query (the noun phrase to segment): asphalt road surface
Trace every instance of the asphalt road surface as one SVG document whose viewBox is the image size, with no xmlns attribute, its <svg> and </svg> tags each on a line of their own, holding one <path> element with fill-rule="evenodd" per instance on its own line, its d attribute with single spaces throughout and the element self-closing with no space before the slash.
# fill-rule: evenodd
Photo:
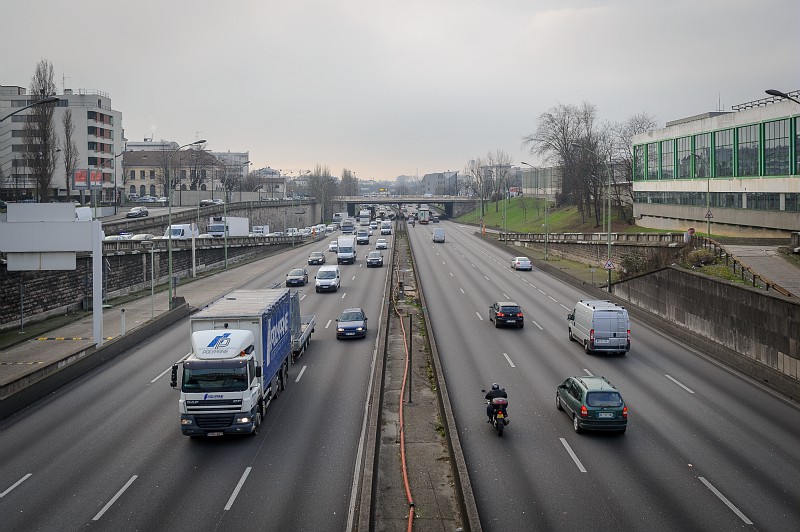
<svg viewBox="0 0 800 532">
<path fill-rule="evenodd" d="M 193 440 L 180 434 L 177 392 L 169 387 L 169 368 L 190 350 L 187 319 L 180 322 L 14 417 L 0 435 L 0 528 L 11 531 L 98 530 L 344 530 L 348 524 L 367 390 L 388 268 L 366 268 L 363 258 L 378 237 L 372 237 L 370 246 L 359 246 L 356 265 L 342 265 L 342 286 L 337 293 L 315 294 L 313 276 L 319 266 L 309 266 L 310 283 L 302 291 L 301 312 L 316 315 L 316 328 L 309 350 L 291 367 L 288 387 L 270 406 L 257 437 Z M 327 251 L 328 239 L 268 259 L 263 272 L 242 288 L 267 288 L 282 284 L 290 268 L 305 264 L 310 251 Z M 370 319 L 367 339 L 341 342 L 335 339 L 336 319 L 344 307 L 363 306 Z M 335 255 L 325 252 L 330 262 L 335 263 Z"/>
<path fill-rule="evenodd" d="M 473 236 L 473 229 L 441 222 L 446 232 L 445 244 L 432 244 L 432 225 L 409 228 L 416 264 L 436 339 L 483 528 L 489 530 L 730 530 L 751 526 L 763 530 L 793 530 L 800 524 L 800 413 L 797 408 L 752 381 L 731 372 L 643 324 L 632 319 L 632 349 L 626 356 L 588 355 L 567 337 L 566 315 L 577 300 L 588 295 L 537 270 L 519 273 L 510 268 L 511 255 Z M 627 434 L 576 434 L 566 413 L 555 410 L 555 387 L 569 375 L 606 375 L 620 390 L 630 410 Z M 499 439 L 487 423 L 481 391 L 497 381 L 508 390 L 510 424 Z M 516 300 L 523 308 L 526 320 L 524 329 L 496 329 L 488 319 L 488 307 L 494 300 Z"/>
</svg>

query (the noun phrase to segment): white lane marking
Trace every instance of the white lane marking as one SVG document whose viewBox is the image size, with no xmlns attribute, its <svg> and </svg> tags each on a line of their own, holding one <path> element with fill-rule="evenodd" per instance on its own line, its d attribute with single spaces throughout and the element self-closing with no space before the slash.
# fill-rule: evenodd
<svg viewBox="0 0 800 532">
<path fill-rule="evenodd" d="M 354 274 L 353 277 L 352 276 L 351 280 L 355 280 L 356 276 Z M 360 265 L 359 266 L 360 268 Z"/>
<path fill-rule="evenodd" d="M 516 367 L 510 358 L 508 354 L 504 352 L 503 355 L 512 368 L 514 368 Z"/>
<path fill-rule="evenodd" d="M 543 294 L 547 294 L 542 290 L 537 288 L 538 291 Z"/>
<path fill-rule="evenodd" d="M 696 393 L 695 392 L 674 378 L 669 375 L 665 374 L 665 377 L 672 381 L 676 384 L 684 389 L 688 392 L 692 394 Z"/>
<path fill-rule="evenodd" d="M 172 367 L 170 366 L 163 372 L 150 381 L 150 383 L 154 383 L 155 382 L 163 376 L 170 371 L 171 371 Z M 188 358 L 191 354 L 192 353 L 187 353 L 187 354 L 177 361 L 176 364 L 182 362 Z"/>
<path fill-rule="evenodd" d="M 570 311 L 573 310 L 568 307 L 562 304 L 559 305 L 564 309 L 568 311 Z"/>
<path fill-rule="evenodd" d="M 483 319 L 481 315 L 481 314 L 476 311 L 476 314 L 481 321 L 483 321 Z"/>
<path fill-rule="evenodd" d="M 300 298 L 300 302 L 301 301 L 308 295 L 304 293 Z"/>
<path fill-rule="evenodd" d="M 559 438 L 565 448 L 579 469 L 583 473 L 587 472 L 581 462 L 576 455 L 567 442 L 564 438 Z"/>
<path fill-rule="evenodd" d="M 548 298 L 555 302 L 559 302 L 556 299 L 551 296 L 548 295 Z"/>
<path fill-rule="evenodd" d="M 491 280 L 488 278 L 490 277 L 484 276 L 487 281 Z"/>
<path fill-rule="evenodd" d="M 224 510 L 228 511 L 231 507 L 248 476 L 252 468 L 251 467 L 247 467 L 244 472 L 232 494 L 225 507 L 224 506 Z"/>
<path fill-rule="evenodd" d="M 326 330 L 331 325 L 332 321 L 333 320 L 329 319 L 326 324 L 325 326 Z"/>
<path fill-rule="evenodd" d="M 308 366 L 304 365 L 298 375 L 295 382 L 299 382 L 307 367 Z"/>
<path fill-rule="evenodd" d="M 583 371 L 589 376 L 593 376 L 592 371 L 591 373 L 588 369 L 584 368 L 583 367 Z"/>
<path fill-rule="evenodd" d="M 441 264 L 446 265 L 446 262 L 444 261 L 441 262 L 443 263 Z"/>
<path fill-rule="evenodd" d="M 454 277 L 454 276 L 452 272 L 449 272 L 450 276 L 453 277 Z"/>
<path fill-rule="evenodd" d="M 95 517 L 94 515 L 93 521 L 98 521 L 104 514 L 116 501 L 130 486 L 138 477 L 138 475 L 133 475 L 127 482 L 105 506 L 101 510 Z"/>
<path fill-rule="evenodd" d="M 511 299 L 510 296 L 509 296 L 505 293 L 503 293 L 504 298 L 509 299 Z"/>
<path fill-rule="evenodd" d="M 707 480 L 703 477 L 698 477 L 701 482 L 709 489 L 726 505 L 746 524 L 751 525 L 754 523 L 750 520 L 719 491 Z"/>
<path fill-rule="evenodd" d="M 341 297 L 340 299 L 344 299 L 344 297 L 345 297 L 347 293 L 345 292 L 344 292 Z"/>
<path fill-rule="evenodd" d="M 473 264 L 470 265 L 474 268 L 475 268 L 477 267 Z"/>
<path fill-rule="evenodd" d="M 9 493 L 27 479 L 33 475 L 29 473 L 23 477 L 0 494 L 0 498 L 2 498 Z"/>
<path fill-rule="evenodd" d="M 534 325 L 541 330 L 543 330 L 543 327 L 536 322 L 535 320 L 531 320 Z"/>
<path fill-rule="evenodd" d="M 460 288 L 460 292 L 461 290 L 462 294 L 465 294 L 465 290 L 464 292 L 463 288 Z"/>
</svg>

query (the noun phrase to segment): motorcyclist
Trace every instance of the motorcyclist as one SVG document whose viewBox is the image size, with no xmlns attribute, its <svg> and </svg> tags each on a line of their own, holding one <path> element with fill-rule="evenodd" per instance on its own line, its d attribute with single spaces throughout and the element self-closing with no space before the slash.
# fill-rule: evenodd
<svg viewBox="0 0 800 532">
<path fill-rule="evenodd" d="M 488 401 L 487 408 L 488 423 L 491 423 L 493 417 L 494 411 L 494 407 L 491 399 L 498 398 L 506 398 L 508 397 L 505 389 L 500 387 L 498 383 L 493 383 L 490 390 L 485 394 L 485 399 Z M 502 409 L 504 415 L 507 419 L 507 413 L 505 405 Z"/>
</svg>

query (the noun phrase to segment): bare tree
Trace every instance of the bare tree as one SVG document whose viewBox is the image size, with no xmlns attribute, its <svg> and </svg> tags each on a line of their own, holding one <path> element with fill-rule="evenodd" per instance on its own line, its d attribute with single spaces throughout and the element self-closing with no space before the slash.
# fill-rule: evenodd
<svg viewBox="0 0 800 532">
<path fill-rule="evenodd" d="M 346 168 L 344 168 L 341 175 L 340 190 L 340 194 L 344 196 L 353 196 L 358 195 L 358 180 L 351 171 Z"/>
<path fill-rule="evenodd" d="M 308 177 L 308 187 L 310 194 L 314 196 L 320 203 L 320 223 L 323 223 L 325 219 L 328 219 L 328 212 L 331 211 L 330 217 L 332 218 L 331 199 L 335 194 L 335 188 L 336 186 L 335 179 L 331 176 L 329 167 L 317 164 Z"/>
<path fill-rule="evenodd" d="M 54 104 L 44 104 L 32 107 L 25 125 L 25 140 L 26 150 L 29 156 L 28 164 L 32 166 L 35 183 L 37 200 L 45 202 L 49 201 L 56 162 L 56 153 L 58 149 L 58 140 L 54 122 Z M 43 58 L 37 65 L 31 81 L 30 90 L 32 98 L 36 100 L 56 95 L 53 64 Z"/>
<path fill-rule="evenodd" d="M 67 199 L 71 201 L 71 193 L 70 189 L 71 181 L 78 164 L 78 147 L 74 139 L 75 125 L 72 118 L 71 109 L 65 109 L 62 117 L 63 135 L 64 135 L 62 152 L 66 181 L 66 187 Z M 125 181 L 123 174 L 123 186 Z"/>
<path fill-rule="evenodd" d="M 616 183 L 620 182 L 631 183 L 634 160 L 633 153 L 633 136 L 655 130 L 657 123 L 655 117 L 643 112 L 632 116 L 622 123 L 615 124 L 612 128 L 613 141 L 615 152 L 613 159 L 615 166 L 613 174 Z M 616 201 L 621 215 L 629 225 L 633 223 L 632 212 L 623 208 L 626 203 L 633 203 L 632 186 L 625 187 L 615 186 Z M 627 195 L 627 201 L 623 201 L 623 189 Z"/>
<path fill-rule="evenodd" d="M 492 196 L 495 201 L 496 212 L 499 212 L 499 200 L 504 199 L 505 197 L 511 175 L 511 163 L 513 158 L 502 150 L 498 150 L 493 153 L 487 154 L 485 167 L 491 169 L 491 174 Z"/>
<path fill-rule="evenodd" d="M 479 157 L 469 161 L 462 172 L 463 176 L 462 180 L 465 188 L 473 192 L 480 199 L 480 214 L 482 218 L 485 214 L 485 201 L 488 197 L 492 189 L 490 175 L 486 171 L 487 161 Z"/>
</svg>

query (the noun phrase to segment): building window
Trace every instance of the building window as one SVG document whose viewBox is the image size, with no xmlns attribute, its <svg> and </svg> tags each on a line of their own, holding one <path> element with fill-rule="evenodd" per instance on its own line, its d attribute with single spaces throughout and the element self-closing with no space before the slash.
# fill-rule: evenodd
<svg viewBox="0 0 800 532">
<path fill-rule="evenodd" d="M 646 179 L 645 166 L 645 161 L 646 145 L 639 145 L 634 147 L 633 176 L 633 180 L 641 180 Z M 538 178 L 538 172 L 537 175 Z"/>
<path fill-rule="evenodd" d="M 148 195 L 155 196 L 156 196 L 156 186 L 154 185 L 150 185 L 150 194 Z"/>
<path fill-rule="evenodd" d="M 790 123 L 788 119 L 784 119 L 771 122 L 764 123 L 764 175 L 788 175 L 790 172 L 790 136 L 789 127 Z"/>
<path fill-rule="evenodd" d="M 717 177 L 733 177 L 733 130 L 727 130 L 719 131 L 714 134 L 714 148 L 715 170 L 714 175 Z"/>
<path fill-rule="evenodd" d="M 155 174 L 155 170 L 150 170 L 149 172 L 149 176 L 150 180 L 155 180 L 156 176 Z"/>
<path fill-rule="evenodd" d="M 140 170 L 140 178 L 141 180 L 145 180 L 145 170 Z M 144 194 L 145 193 L 141 194 L 144 195 Z"/>
<path fill-rule="evenodd" d="M 146 186 L 144 185 L 140 185 L 140 191 L 139 193 L 140 197 L 147 195 L 146 192 Z"/>
<path fill-rule="evenodd" d="M 695 178 L 706 178 L 711 177 L 710 171 L 711 155 L 711 133 L 705 133 L 694 136 L 694 166 L 695 170 L 694 175 Z"/>
<path fill-rule="evenodd" d="M 130 178 L 132 181 L 135 180 L 135 170 L 130 170 Z M 133 192 L 135 192 L 135 190 L 130 191 Z"/>
<path fill-rule="evenodd" d="M 677 177 L 681 179 L 687 179 L 692 177 L 692 166 L 691 137 L 683 137 L 677 139 L 677 159 L 679 164 Z"/>
<path fill-rule="evenodd" d="M 759 176 L 759 125 L 750 125 L 737 128 L 738 137 L 737 160 L 737 176 Z"/>
<path fill-rule="evenodd" d="M 763 210 L 778 211 L 780 207 L 780 193 L 746 193 L 747 205 L 747 210 Z"/>
<path fill-rule="evenodd" d="M 800 212 L 800 194 L 796 193 L 785 193 L 785 211 L 790 212 Z"/>
<path fill-rule="evenodd" d="M 657 180 L 659 176 L 658 167 L 658 143 L 651 143 L 647 145 L 647 179 L 652 180 Z"/>
<path fill-rule="evenodd" d="M 135 185 L 131 185 L 129 191 L 129 195 L 131 195 L 136 193 L 136 189 Z"/>
<path fill-rule="evenodd" d="M 674 170 L 674 140 L 661 141 L 661 179 L 672 179 L 675 177 Z"/>
</svg>

